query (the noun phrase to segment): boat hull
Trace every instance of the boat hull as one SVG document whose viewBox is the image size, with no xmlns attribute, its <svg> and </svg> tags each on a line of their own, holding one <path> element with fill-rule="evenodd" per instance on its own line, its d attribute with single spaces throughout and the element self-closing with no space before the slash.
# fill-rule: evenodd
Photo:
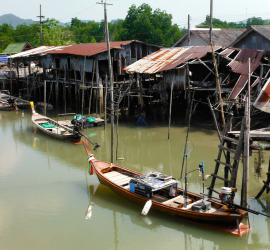
<svg viewBox="0 0 270 250">
<path fill-rule="evenodd" d="M 208 224 L 224 226 L 236 226 L 246 216 L 248 212 L 238 209 L 233 212 L 229 208 L 220 209 L 215 213 L 205 213 L 171 207 L 160 202 L 152 200 L 152 209 L 174 216 L 177 216 L 183 219 Z M 150 199 L 136 193 L 130 191 L 117 185 L 108 179 L 103 175 L 101 170 L 105 168 L 99 166 L 103 163 L 107 168 L 109 163 L 102 162 L 97 160 L 91 163 L 94 168 L 96 174 L 101 184 L 103 184 L 107 186 L 120 196 L 133 202 L 143 205 Z M 202 196 L 196 194 L 188 191 L 188 196 L 198 199 L 202 199 Z M 208 200 L 212 202 L 212 206 L 223 207 L 223 205 L 213 200 Z M 129 170 L 128 172 L 139 176 L 142 174 Z M 178 188 L 178 192 L 183 192 L 183 190 Z M 116 167 L 120 168 L 125 171 L 126 169 L 118 166 Z"/>
<path fill-rule="evenodd" d="M 81 138 L 81 136 L 79 133 L 72 131 L 73 132 L 69 132 L 71 129 L 61 125 L 55 121 L 47 117 L 36 114 L 37 115 L 32 115 L 32 121 L 37 129 L 43 133 L 56 139 L 58 139 L 74 143 L 76 143 L 80 142 Z M 56 125 L 59 130 L 61 129 L 63 132 L 67 132 L 62 134 L 58 133 L 57 129 L 54 130 L 57 132 L 53 132 L 53 129 L 47 129 L 42 127 L 39 122 L 41 120 L 45 123 L 51 123 Z"/>
</svg>

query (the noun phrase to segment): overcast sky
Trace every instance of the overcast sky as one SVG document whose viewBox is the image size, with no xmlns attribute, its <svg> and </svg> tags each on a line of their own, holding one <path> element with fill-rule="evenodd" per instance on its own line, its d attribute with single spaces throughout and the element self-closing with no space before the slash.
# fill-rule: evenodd
<svg viewBox="0 0 270 250">
<path fill-rule="evenodd" d="M 98 0 L 25 0 L 21 1 L 17 0 L 0 0 L 0 15 L 12 13 L 21 18 L 28 19 L 38 20 L 37 16 L 39 15 L 39 5 L 42 4 L 42 14 L 47 18 L 54 18 L 62 22 L 70 22 L 72 17 L 76 17 L 82 20 L 91 20 L 100 21 L 103 17 L 104 14 L 102 5 L 97 4 Z M 210 4 L 210 0 L 127 0 L 110 0 L 106 1 L 114 5 L 108 6 L 108 21 L 120 18 L 124 19 L 130 6 L 134 3 L 137 7 L 143 3 L 147 3 L 154 9 L 158 8 L 165 11 L 173 16 L 173 22 L 182 27 L 187 27 L 187 17 L 189 13 L 191 17 L 191 26 L 193 27 L 205 20 L 205 16 L 209 14 Z M 213 16 L 224 21 L 232 21 L 237 22 L 254 16 L 263 18 L 264 19 L 270 19 L 270 0 L 213 0 Z"/>
</svg>

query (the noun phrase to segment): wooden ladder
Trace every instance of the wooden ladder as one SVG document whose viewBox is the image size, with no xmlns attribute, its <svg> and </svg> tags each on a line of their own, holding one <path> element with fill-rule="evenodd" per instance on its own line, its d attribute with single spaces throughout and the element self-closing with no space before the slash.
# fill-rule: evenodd
<svg viewBox="0 0 270 250">
<path fill-rule="evenodd" d="M 221 136 L 221 141 L 219 146 L 219 150 L 217 158 L 215 161 L 216 163 L 214 171 L 211 175 L 212 179 L 209 189 L 208 194 L 209 197 L 212 197 L 213 192 L 217 194 L 221 193 L 214 189 L 217 179 L 224 181 L 224 187 L 236 187 L 236 182 L 239 163 L 240 157 L 243 150 L 244 134 L 245 122 L 243 118 L 240 134 L 238 140 L 233 138 L 228 137 L 227 133 L 229 129 L 230 123 L 230 119 L 228 119 L 223 132 L 224 136 Z M 220 165 L 224 165 L 224 175 L 222 176 L 218 175 Z M 231 147 L 232 143 L 236 145 L 236 149 L 232 149 Z M 223 154 L 225 158 L 225 161 L 221 159 Z M 230 156 L 233 155 L 233 157 Z M 230 178 L 229 176 L 230 173 Z"/>
</svg>

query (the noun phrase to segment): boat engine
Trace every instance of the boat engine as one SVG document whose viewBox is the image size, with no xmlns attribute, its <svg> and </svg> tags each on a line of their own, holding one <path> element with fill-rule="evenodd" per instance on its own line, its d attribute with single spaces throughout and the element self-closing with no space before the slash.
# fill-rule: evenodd
<svg viewBox="0 0 270 250">
<path fill-rule="evenodd" d="M 222 187 L 221 190 L 221 194 L 220 192 L 219 197 L 223 204 L 225 204 L 229 207 L 235 203 L 233 202 L 236 190 L 235 188 L 226 187 Z"/>
</svg>

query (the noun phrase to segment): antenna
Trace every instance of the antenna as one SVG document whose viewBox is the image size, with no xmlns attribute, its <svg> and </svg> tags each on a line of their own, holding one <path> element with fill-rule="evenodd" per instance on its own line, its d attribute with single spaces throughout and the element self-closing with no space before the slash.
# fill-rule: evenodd
<svg viewBox="0 0 270 250">
<path fill-rule="evenodd" d="M 41 12 L 42 14 L 42 9 L 40 4 L 40 15 L 36 17 L 39 17 L 40 19 L 39 24 L 40 22 L 40 46 L 42 46 L 42 24 L 45 23 L 41 20 L 46 17 L 44 16 L 42 16 Z"/>
</svg>

